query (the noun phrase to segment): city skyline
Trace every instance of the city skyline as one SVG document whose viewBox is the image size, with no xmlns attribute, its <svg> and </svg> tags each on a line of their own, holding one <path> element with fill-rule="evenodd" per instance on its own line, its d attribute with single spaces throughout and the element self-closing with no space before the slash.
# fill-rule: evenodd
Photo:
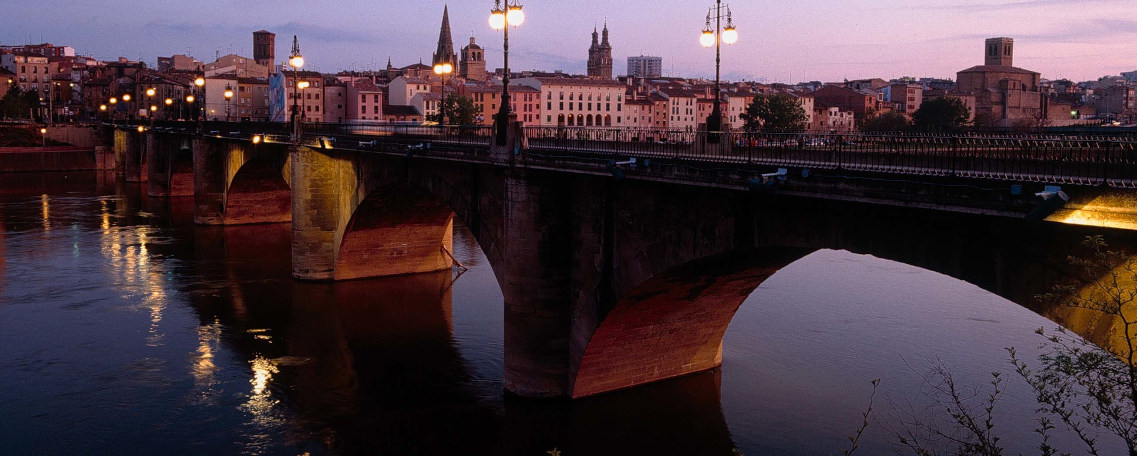
<svg viewBox="0 0 1137 456">
<path fill-rule="evenodd" d="M 763 82 L 835 81 L 875 77 L 891 78 L 904 76 L 955 78 L 956 71 L 982 63 L 982 38 L 1008 36 L 1016 41 L 1016 66 L 1040 72 L 1049 79 L 1091 80 L 1137 69 L 1137 20 L 1128 19 L 1137 8 L 1124 0 L 1011 0 L 929 5 L 913 0 L 877 0 L 859 3 L 856 9 L 834 7 L 832 2 L 809 0 L 785 6 L 747 2 L 731 5 L 741 37 L 739 43 L 723 50 L 723 78 L 730 80 L 755 80 Z M 8 8 L 15 21 L 0 34 L 0 44 L 52 43 L 74 47 L 77 53 L 109 61 L 121 56 L 154 64 L 157 57 L 186 53 L 209 63 L 216 53 L 252 56 L 251 32 L 264 28 L 277 34 L 277 63 L 288 53 L 291 35 L 298 35 L 309 69 L 324 72 L 385 68 L 388 56 L 397 67 L 431 59 L 444 6 L 448 4 L 456 49 L 464 45 L 471 34 L 486 49 L 487 69 L 501 67 L 501 36 L 485 24 L 492 1 L 427 1 L 370 8 L 354 2 L 332 8 L 318 8 L 299 2 L 243 2 L 212 0 L 199 3 L 191 10 L 180 4 L 153 4 L 132 0 L 106 5 L 19 1 Z M 525 2 L 526 24 L 511 31 L 511 69 L 559 71 L 584 74 L 592 28 L 609 24 L 617 75 L 625 73 L 626 56 L 657 55 L 664 58 L 663 76 L 713 77 L 713 54 L 696 43 L 710 0 L 700 4 L 670 0 L 662 2 L 622 2 L 618 7 L 596 0 L 584 0 L 573 4 Z M 56 8 L 72 12 L 40 19 L 43 11 Z"/>
</svg>

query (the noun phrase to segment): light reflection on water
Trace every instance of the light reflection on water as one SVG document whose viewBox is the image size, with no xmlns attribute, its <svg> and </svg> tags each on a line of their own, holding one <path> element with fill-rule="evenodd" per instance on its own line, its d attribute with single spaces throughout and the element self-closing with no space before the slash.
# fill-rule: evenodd
<svg viewBox="0 0 1137 456">
<path fill-rule="evenodd" d="M 955 366 L 973 383 L 985 382 L 988 371 L 1005 366 L 1004 346 L 1034 347 L 1033 329 L 1048 323 L 1040 317 L 968 284 L 917 268 L 844 252 L 817 252 L 773 275 L 745 302 L 726 335 L 722 370 L 568 404 L 531 403 L 502 396 L 502 303 L 494 275 L 468 231 L 455 227 L 455 257 L 473 269 L 455 282 L 446 274 L 334 284 L 299 283 L 288 278 L 288 225 L 229 228 L 193 227 L 191 203 L 140 199 L 137 188 L 107 188 L 94 195 L 89 191 L 0 195 L 0 338 L 6 354 L 0 362 L 0 454 L 68 453 L 211 454 L 542 454 L 556 446 L 568 456 L 606 454 L 728 454 L 736 446 L 746 454 L 835 454 L 855 427 L 873 378 L 883 378 L 882 395 L 899 402 L 922 395 L 921 363 L 938 357 Z M 1004 426 L 1027 448 L 1033 405 L 1018 387 L 1004 401 Z M 880 430 L 871 427 L 861 449 L 870 455 L 890 451 Z"/>
</svg>

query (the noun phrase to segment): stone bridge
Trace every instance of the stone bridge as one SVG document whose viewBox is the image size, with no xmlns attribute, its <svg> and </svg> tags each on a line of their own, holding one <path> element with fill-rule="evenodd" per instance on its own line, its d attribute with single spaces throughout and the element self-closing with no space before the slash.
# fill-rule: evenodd
<svg viewBox="0 0 1137 456">
<path fill-rule="evenodd" d="M 1092 186 L 1063 188 L 1076 206 L 1063 208 L 1033 195 L 1048 190 L 1044 183 L 957 179 L 931 176 L 920 179 L 891 179 L 870 173 L 761 166 L 713 166 L 688 160 L 598 159 L 549 150 L 499 150 L 450 140 L 352 147 L 344 140 L 301 145 L 166 133 L 119 131 L 114 141 L 126 179 L 146 181 L 151 196 L 193 196 L 196 223 L 224 225 L 291 222 L 291 272 L 297 279 L 327 281 L 448 270 L 455 218 L 470 229 L 489 261 L 505 298 L 505 389 L 525 397 L 584 397 L 711 369 L 722 364 L 722 338 L 736 310 L 750 293 L 778 269 L 817 249 L 843 249 L 915 265 L 967 281 L 1036 310 L 1035 297 L 1072 273 L 1065 260 L 1085 235 L 1106 233 L 1114 243 L 1137 252 L 1131 215 L 1137 208 L 1131 193 Z M 1105 323 L 1081 330 L 1088 335 L 1109 330 Z"/>
</svg>

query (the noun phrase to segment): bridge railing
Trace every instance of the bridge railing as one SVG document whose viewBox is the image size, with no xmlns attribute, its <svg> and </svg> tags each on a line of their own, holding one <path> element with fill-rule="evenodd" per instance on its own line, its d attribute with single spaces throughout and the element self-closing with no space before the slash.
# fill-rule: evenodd
<svg viewBox="0 0 1137 456">
<path fill-rule="evenodd" d="M 670 129 L 524 126 L 523 131 L 528 149 L 547 154 L 583 155 L 610 159 L 628 156 L 696 161 L 910 175 L 940 176 L 1123 187 L 1137 187 L 1137 134 L 1069 134 L 1064 132 L 1035 134 L 983 133 L 933 134 L 926 133 L 796 132 L 755 132 L 739 131 L 712 133 Z M 494 136 L 493 127 L 394 124 L 305 124 L 304 143 L 320 144 L 318 138 L 333 138 L 335 147 L 371 151 L 435 150 L 468 155 L 486 154 Z M 289 142 L 290 132 L 288 124 L 205 122 L 205 134 L 238 139 L 263 134 L 268 142 Z M 171 131 L 195 129 L 192 123 L 174 122 L 169 125 L 155 124 Z"/>
</svg>

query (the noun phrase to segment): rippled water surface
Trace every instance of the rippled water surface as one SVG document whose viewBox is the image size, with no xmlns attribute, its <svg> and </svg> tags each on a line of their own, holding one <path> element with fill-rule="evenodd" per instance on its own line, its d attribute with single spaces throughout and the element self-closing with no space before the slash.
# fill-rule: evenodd
<svg viewBox="0 0 1137 456">
<path fill-rule="evenodd" d="M 969 284 L 911 266 L 841 251 L 818 251 L 771 276 L 743 305 L 725 336 L 723 369 L 571 403 L 530 402 L 503 395 L 502 297 L 494 275 L 472 236 L 460 226 L 455 232 L 455 256 L 471 269 L 455 279 L 457 272 L 330 284 L 300 283 L 289 278 L 289 225 L 224 228 L 193 226 L 191 201 L 149 199 L 107 175 L 52 174 L 43 176 L 0 175 L 0 454 L 540 454 L 557 447 L 567 456 L 606 454 L 730 454 L 734 447 L 748 455 L 837 454 L 859 422 L 876 377 L 882 379 L 876 408 L 883 417 L 893 407 L 922 406 L 929 386 L 921 379 L 934 361 L 952 367 L 962 384 L 985 384 L 991 371 L 1009 371 L 1004 347 L 1015 345 L 1031 356 L 1038 341 L 1033 329 L 1052 324 L 1031 312 Z M 1018 379 L 1013 379 L 998 412 L 1005 441 L 1016 453 L 1035 447 L 1033 402 Z M 861 450 L 867 454 L 892 453 L 887 432 L 875 421 L 865 434 Z"/>
</svg>

